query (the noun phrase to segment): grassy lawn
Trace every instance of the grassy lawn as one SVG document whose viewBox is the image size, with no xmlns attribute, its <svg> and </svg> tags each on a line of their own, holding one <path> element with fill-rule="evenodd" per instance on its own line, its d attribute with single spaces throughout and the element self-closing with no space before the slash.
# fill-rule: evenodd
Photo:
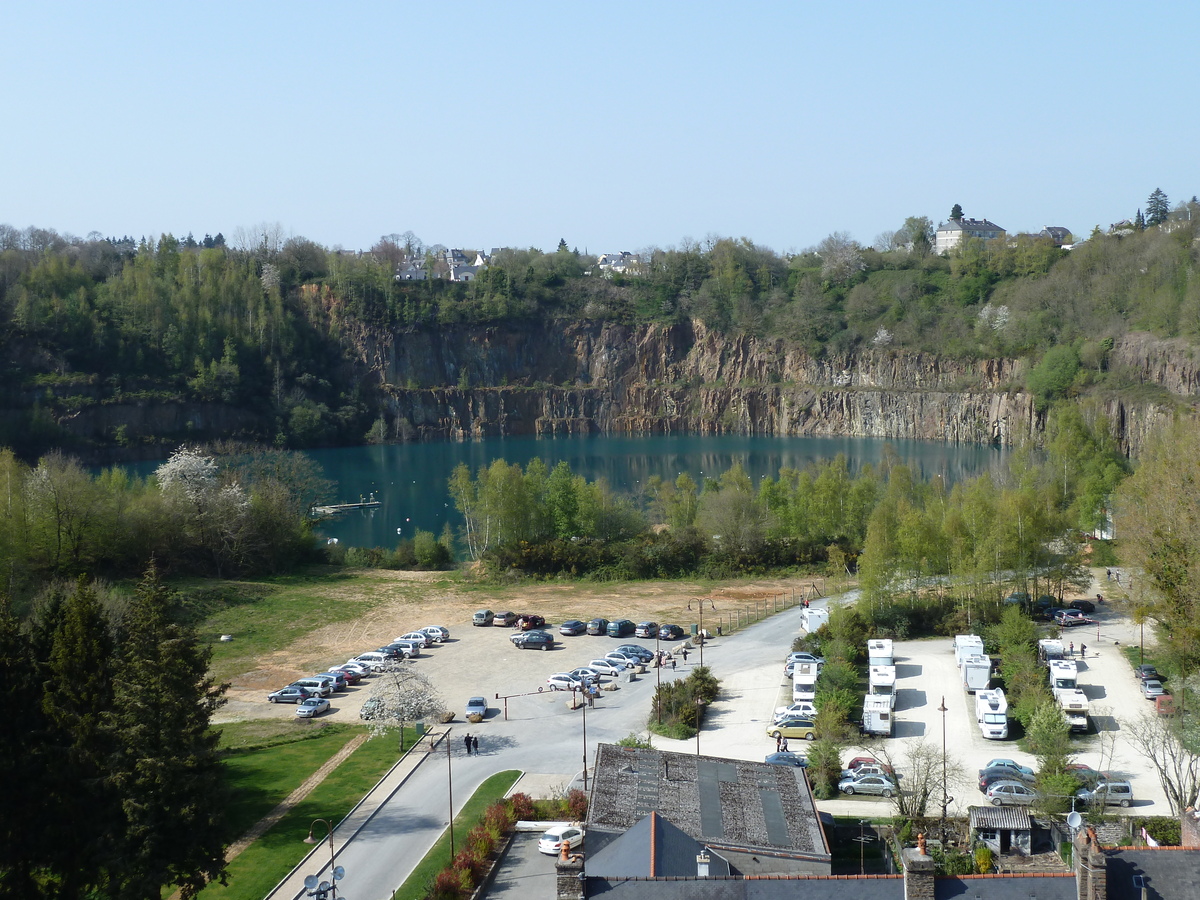
<svg viewBox="0 0 1200 900">
<path fill-rule="evenodd" d="M 454 820 L 455 835 L 460 839 L 476 824 L 488 806 L 505 796 L 521 774 L 518 770 L 508 770 L 493 775 L 483 782 L 464 806 L 461 813 Z M 428 884 L 451 860 L 449 832 L 447 830 L 393 896 L 393 900 L 418 900 L 425 896 Z"/>
<path fill-rule="evenodd" d="M 399 758 L 395 738 L 375 738 L 362 745 L 331 773 L 309 796 L 285 815 L 281 821 L 228 865 L 228 886 L 212 884 L 203 891 L 201 897 L 234 900 L 261 900 L 312 848 L 303 843 L 313 819 L 324 818 L 337 824 Z M 236 834 L 241 836 L 362 730 L 353 726 L 329 725 L 316 732 L 290 722 L 263 722 L 223 727 L 222 746 L 243 748 L 230 751 L 225 759 L 233 792 L 228 814 Z"/>
</svg>

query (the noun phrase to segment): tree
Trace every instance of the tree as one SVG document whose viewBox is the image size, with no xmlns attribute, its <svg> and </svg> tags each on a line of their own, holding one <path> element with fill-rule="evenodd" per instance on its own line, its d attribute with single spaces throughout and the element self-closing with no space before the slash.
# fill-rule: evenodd
<svg viewBox="0 0 1200 900">
<path fill-rule="evenodd" d="M 936 231 L 932 222 L 928 217 L 911 216 L 907 218 L 897 235 L 903 235 L 902 241 L 911 246 L 912 252 L 921 257 L 927 256 L 933 249 Z"/>
<path fill-rule="evenodd" d="M 375 709 L 370 718 L 370 730 L 374 736 L 383 736 L 396 728 L 399 732 L 399 747 L 403 749 L 404 725 L 429 717 L 440 717 L 447 709 L 429 678 L 408 665 L 400 664 L 378 678 L 372 687 L 367 702 Z"/>
<path fill-rule="evenodd" d="M 963 217 L 963 210 L 960 204 L 955 203 L 952 208 L 949 218 L 953 221 L 960 221 Z"/>
<path fill-rule="evenodd" d="M 159 900 L 164 885 L 177 886 L 183 898 L 191 898 L 224 870 L 226 792 L 217 751 L 219 733 L 210 728 L 212 714 L 221 706 L 226 685 L 216 685 L 207 673 L 211 651 L 192 630 L 169 620 L 170 595 L 152 563 L 139 586 L 125 622 L 119 668 L 115 671 L 112 722 L 117 749 L 110 764 L 110 782 L 120 797 L 123 817 L 120 852 L 112 874 L 122 897 Z"/>
<path fill-rule="evenodd" d="M 1168 197 L 1160 188 L 1156 188 L 1147 199 L 1145 225 L 1150 226 L 1160 225 L 1166 222 L 1170 213 Z"/>
<path fill-rule="evenodd" d="M 836 283 L 847 281 L 863 269 L 864 265 L 860 247 L 847 232 L 834 232 L 821 241 L 815 251 L 822 261 L 821 278 Z"/>
<path fill-rule="evenodd" d="M 1173 720 L 1144 712 L 1137 720 L 1123 723 L 1122 729 L 1141 752 L 1142 758 L 1149 761 L 1158 777 L 1166 795 L 1173 816 L 1178 816 L 1188 807 L 1194 805 L 1200 785 L 1200 754 L 1195 732 L 1194 715 Z"/>
</svg>

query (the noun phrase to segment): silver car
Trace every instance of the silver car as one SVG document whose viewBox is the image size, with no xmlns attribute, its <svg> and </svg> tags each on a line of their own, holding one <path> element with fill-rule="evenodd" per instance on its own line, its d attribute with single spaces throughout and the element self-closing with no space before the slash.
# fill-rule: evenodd
<svg viewBox="0 0 1200 900">
<path fill-rule="evenodd" d="M 419 630 L 432 637 L 437 642 L 444 642 L 450 638 L 450 633 L 449 629 L 443 626 L 428 626 Z"/>
<path fill-rule="evenodd" d="M 1003 780 L 993 783 L 987 790 L 985 796 L 994 806 L 1011 805 L 1030 805 L 1037 799 L 1037 793 L 1033 788 L 1023 783 L 1016 781 Z"/>
<path fill-rule="evenodd" d="M 602 674 L 613 676 L 618 675 L 626 669 L 626 664 L 605 658 L 601 659 L 593 659 L 587 665 L 588 668 L 595 670 Z"/>
<path fill-rule="evenodd" d="M 895 795 L 897 788 L 895 782 L 887 775 L 870 774 L 844 778 L 838 784 L 839 790 L 847 795 L 860 794 L 872 794 L 889 798 Z"/>
</svg>

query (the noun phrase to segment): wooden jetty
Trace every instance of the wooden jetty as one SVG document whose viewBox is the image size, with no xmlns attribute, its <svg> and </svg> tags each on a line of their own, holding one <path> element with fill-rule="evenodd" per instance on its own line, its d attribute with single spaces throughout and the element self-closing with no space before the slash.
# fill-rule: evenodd
<svg viewBox="0 0 1200 900">
<path fill-rule="evenodd" d="M 323 505 L 311 507 L 311 516 L 316 517 L 335 515 L 353 510 L 360 509 L 372 508 L 381 506 L 381 502 L 375 499 L 375 494 L 373 493 L 367 498 L 360 497 L 358 502 Z"/>
</svg>

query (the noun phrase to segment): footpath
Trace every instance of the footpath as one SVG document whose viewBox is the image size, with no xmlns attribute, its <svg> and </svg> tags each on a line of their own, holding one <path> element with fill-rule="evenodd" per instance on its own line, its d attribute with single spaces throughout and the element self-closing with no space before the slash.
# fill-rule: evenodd
<svg viewBox="0 0 1200 900">
<path fill-rule="evenodd" d="M 401 758 L 334 829 L 332 836 L 336 849 L 340 850 L 361 831 L 382 806 L 390 800 L 429 755 L 438 749 L 448 734 L 448 729 L 439 729 L 428 732 L 404 754 Z M 321 880 L 330 880 L 330 852 L 327 840 L 321 840 L 267 896 L 265 900 L 296 900 L 307 895 L 304 879 L 309 875 L 315 875 Z"/>
</svg>

